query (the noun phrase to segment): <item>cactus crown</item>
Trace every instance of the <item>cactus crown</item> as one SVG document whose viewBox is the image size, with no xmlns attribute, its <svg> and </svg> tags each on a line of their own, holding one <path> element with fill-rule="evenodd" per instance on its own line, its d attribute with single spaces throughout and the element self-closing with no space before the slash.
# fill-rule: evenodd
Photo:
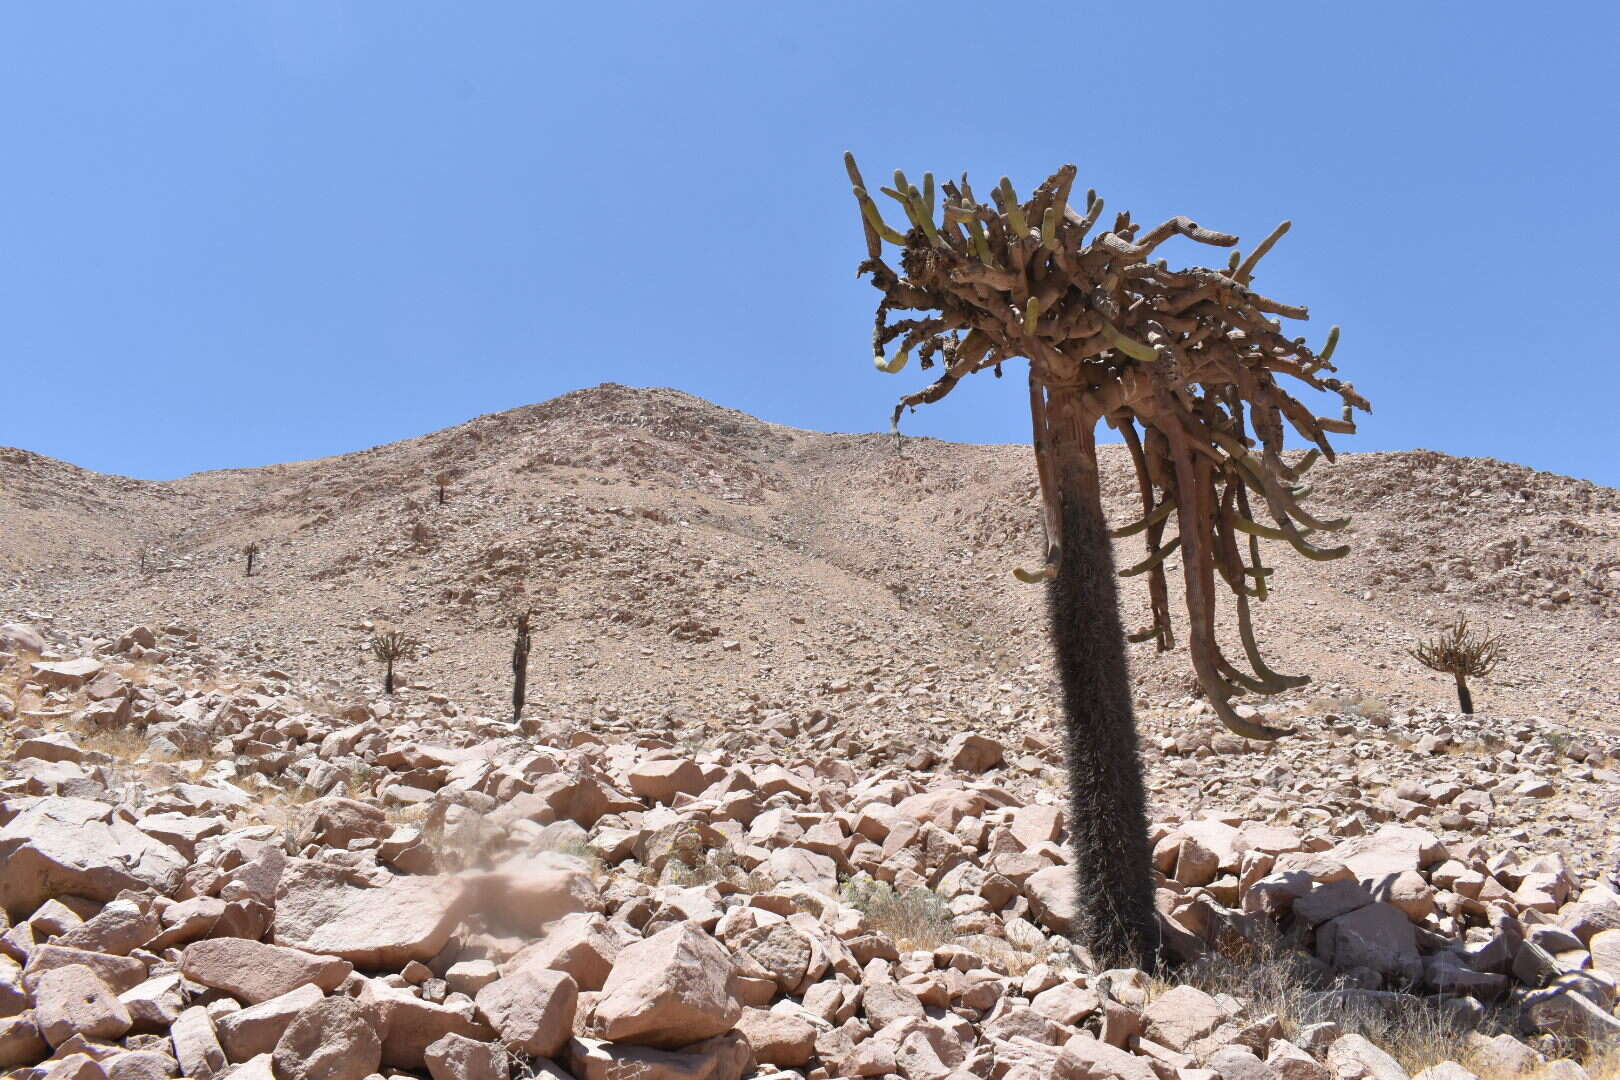
<svg viewBox="0 0 1620 1080">
<path fill-rule="evenodd" d="M 1320 457 L 1335 458 L 1328 433 L 1354 433 L 1352 410 L 1371 411 L 1366 399 L 1332 374 L 1337 326 L 1319 351 L 1284 333 L 1278 318 L 1307 319 L 1307 308 L 1270 299 L 1251 288 L 1257 263 L 1290 227 L 1286 220 L 1245 256 L 1234 248 L 1239 239 L 1178 216 L 1145 230 L 1122 212 L 1100 233 L 1104 202 L 1094 191 L 1070 202 L 1077 167 L 1065 164 L 1021 203 L 1005 176 L 981 202 L 966 177 L 937 186 L 928 172 L 918 187 L 897 169 L 893 186 L 877 189 L 899 205 L 910 227 L 903 232 L 886 224 L 852 155 L 844 160 L 859 208 L 869 257 L 858 268 L 881 293 L 872 338 L 875 367 L 889 373 L 901 371 L 914 351 L 922 368 L 944 365 L 936 381 L 899 399 L 891 421 L 895 429 L 904 410 L 943 399 L 964 376 L 1027 357 L 1036 450 L 1047 528 L 1046 565 L 1039 571 L 1017 571 L 1025 582 L 1052 579 L 1063 546 L 1052 443 L 1065 416 L 1092 428 L 1100 418 L 1121 433 L 1136 467 L 1144 517 L 1114 534 L 1145 534 L 1146 558 L 1123 573 L 1148 575 L 1154 622 L 1130 638 L 1172 648 L 1173 634 L 1165 595 L 1164 560 L 1177 548 L 1184 565 L 1193 667 L 1218 714 L 1232 729 L 1260 738 L 1281 733 L 1239 721 L 1227 700 L 1239 692 L 1276 693 L 1309 680 L 1272 672 L 1259 655 L 1252 632 L 1248 598 L 1265 599 L 1272 569 L 1262 564 L 1260 539 L 1281 541 L 1312 560 L 1332 560 L 1348 554 L 1348 546 L 1321 547 L 1312 535 L 1344 528 L 1349 519 L 1317 517 L 1301 506 L 1309 491 L 1301 476 Z M 1213 634 L 1216 573 L 1235 599 L 1239 635 L 1252 670 L 1243 672 L 1223 656 Z M 1177 235 L 1233 252 L 1225 266 L 1170 269 L 1165 260 L 1150 261 L 1159 245 Z M 1320 418 L 1278 384 L 1283 375 L 1340 398 L 1342 415 Z M 1292 464 L 1284 460 L 1284 420 L 1316 448 Z M 899 272 L 883 260 L 884 242 L 900 248 Z M 1164 543 L 1163 530 L 1173 516 L 1180 535 Z M 889 312 L 904 309 L 924 314 L 891 322 Z M 1262 504 L 1271 522 L 1258 521 L 1250 497 Z"/>
<path fill-rule="evenodd" d="M 1460 617 L 1447 631 L 1426 642 L 1421 642 L 1409 651 L 1409 655 L 1429 669 L 1463 678 L 1483 677 L 1493 669 L 1500 658 L 1502 639 L 1485 633 L 1475 634 L 1470 630 L 1466 617 Z"/>
<path fill-rule="evenodd" d="M 399 659 L 414 651 L 418 644 L 416 639 L 402 630 L 390 628 L 378 628 L 373 634 L 368 644 L 373 656 L 380 662 L 389 663 Z"/>
</svg>

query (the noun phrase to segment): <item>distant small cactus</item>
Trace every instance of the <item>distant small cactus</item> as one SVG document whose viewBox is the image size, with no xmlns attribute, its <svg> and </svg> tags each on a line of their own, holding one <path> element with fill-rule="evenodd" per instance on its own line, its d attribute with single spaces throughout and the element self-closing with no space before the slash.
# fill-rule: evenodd
<svg viewBox="0 0 1620 1080">
<path fill-rule="evenodd" d="M 1484 677 L 1494 668 L 1500 657 L 1501 639 L 1484 633 L 1477 635 L 1470 633 L 1466 617 L 1460 617 L 1448 631 L 1409 650 L 1409 654 L 1428 669 L 1454 676 L 1461 713 L 1470 714 L 1474 711 L 1471 693 L 1467 685 L 1466 679 Z"/>
<path fill-rule="evenodd" d="M 246 564 L 246 572 L 245 576 L 251 577 L 256 556 L 260 553 L 261 549 L 260 544 L 256 541 L 251 541 L 242 549 L 247 561 Z"/>
<path fill-rule="evenodd" d="M 394 671 L 396 661 L 414 652 L 418 644 L 415 638 L 401 630 L 391 628 L 379 627 L 373 634 L 369 642 L 369 648 L 375 658 L 385 665 L 384 692 L 392 696 L 394 690 Z"/>
<path fill-rule="evenodd" d="M 432 480 L 437 489 L 437 500 L 440 505 L 445 504 L 447 487 L 453 478 L 452 472 L 447 471 L 440 471 L 433 476 Z"/>
<path fill-rule="evenodd" d="M 517 614 L 515 621 L 515 640 L 512 658 L 512 665 L 514 678 L 513 691 L 513 724 L 519 724 L 526 697 L 527 666 L 530 647 L 530 612 L 524 611 Z"/>
</svg>

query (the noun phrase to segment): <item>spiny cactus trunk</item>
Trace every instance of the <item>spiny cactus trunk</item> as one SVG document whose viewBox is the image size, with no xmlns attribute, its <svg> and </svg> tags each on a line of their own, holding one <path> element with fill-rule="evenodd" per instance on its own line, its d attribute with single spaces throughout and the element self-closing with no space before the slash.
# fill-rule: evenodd
<svg viewBox="0 0 1620 1080">
<path fill-rule="evenodd" d="M 390 695 L 394 694 L 394 661 L 390 659 L 385 662 L 385 675 L 384 688 L 385 694 Z"/>
<path fill-rule="evenodd" d="M 1060 510 L 1061 555 L 1048 595 L 1053 645 L 1064 703 L 1070 795 L 1070 832 L 1076 859 L 1080 938 L 1100 967 L 1129 966 L 1151 971 L 1157 968 L 1160 938 L 1155 907 L 1144 788 L 1110 538 L 1101 507 L 1093 431 L 1068 393 L 1054 393 L 1045 410 L 1046 439 L 1037 431 L 1037 453 L 1045 453 Z"/>
<path fill-rule="evenodd" d="M 516 636 L 512 661 L 514 678 L 513 693 L 513 724 L 519 724 L 526 697 L 527 664 L 530 646 L 529 616 L 525 613 L 518 617 L 516 625 Z"/>
<path fill-rule="evenodd" d="M 1456 687 L 1460 710 L 1464 714 L 1473 714 L 1474 708 L 1471 693 L 1463 676 L 1455 676 Z"/>
<path fill-rule="evenodd" d="M 255 553 L 251 551 L 247 553 L 247 563 L 245 576 L 250 577 L 252 576 Z"/>
</svg>

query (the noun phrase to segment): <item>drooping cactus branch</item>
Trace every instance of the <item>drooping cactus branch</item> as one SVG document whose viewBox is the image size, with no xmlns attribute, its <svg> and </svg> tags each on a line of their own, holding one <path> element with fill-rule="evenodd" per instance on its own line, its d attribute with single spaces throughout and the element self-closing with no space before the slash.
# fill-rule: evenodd
<svg viewBox="0 0 1620 1080">
<path fill-rule="evenodd" d="M 900 205 L 906 227 L 889 226 L 851 154 L 845 162 L 860 209 L 868 256 L 859 268 L 881 292 L 873 333 L 874 364 L 883 372 L 899 372 L 914 352 L 922 368 L 944 367 L 934 382 L 899 399 L 893 426 L 906 409 L 940 401 L 966 376 L 1026 357 L 1046 539 L 1044 566 L 1017 575 L 1028 582 L 1055 579 L 1064 556 L 1063 503 L 1097 490 L 1095 457 L 1074 449 L 1086 444 L 1066 429 L 1104 421 L 1121 433 L 1135 465 L 1144 516 L 1114 533 L 1144 536 L 1145 558 L 1123 572 L 1147 577 L 1153 622 L 1130 637 L 1169 650 L 1174 642 L 1165 574 L 1168 554 L 1179 554 L 1184 580 L 1192 664 L 1219 718 L 1237 734 L 1266 740 L 1289 732 L 1238 717 L 1230 702 L 1238 692 L 1275 693 L 1308 681 L 1269 670 L 1255 643 L 1248 601 L 1266 599 L 1272 569 L 1261 561 L 1261 540 L 1285 543 L 1311 560 L 1339 559 L 1349 547 L 1323 545 L 1318 535 L 1341 529 L 1349 519 L 1322 520 L 1303 508 L 1302 475 L 1319 455 L 1334 460 L 1329 433 L 1354 433 L 1353 410 L 1371 411 L 1368 401 L 1334 375 L 1335 326 L 1320 351 L 1285 333 L 1278 318 L 1307 319 L 1308 309 L 1269 298 L 1251 287 L 1258 263 L 1290 226 L 1285 221 L 1244 258 L 1236 238 L 1178 216 L 1145 230 L 1123 212 L 1099 233 L 1104 201 L 1093 192 L 1070 201 L 1077 168 L 1065 164 L 1021 203 L 1006 177 L 981 202 L 966 178 L 938 185 L 925 173 L 920 188 L 897 170 L 892 185 L 875 189 Z M 1169 267 L 1154 251 L 1174 236 L 1233 251 L 1225 267 Z M 1216 640 L 1215 617 L 1220 587 L 1233 594 L 1248 672 L 1226 658 Z M 1280 375 L 1341 398 L 1342 415 L 1320 418 L 1279 384 Z M 1283 458 L 1285 422 L 1317 449 L 1291 466 Z M 884 242 L 899 248 L 899 270 L 884 260 Z M 889 321 L 893 311 L 922 312 L 919 317 Z M 1163 532 L 1173 519 L 1178 535 L 1166 543 Z"/>
</svg>

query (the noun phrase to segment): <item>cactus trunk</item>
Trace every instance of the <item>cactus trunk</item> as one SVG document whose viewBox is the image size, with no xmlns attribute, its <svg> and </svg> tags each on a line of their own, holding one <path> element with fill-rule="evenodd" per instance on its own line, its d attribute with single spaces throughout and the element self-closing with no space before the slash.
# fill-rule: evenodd
<svg viewBox="0 0 1620 1080">
<path fill-rule="evenodd" d="M 1060 531 L 1056 573 L 1048 587 L 1052 642 L 1064 705 L 1070 794 L 1069 829 L 1076 860 L 1080 939 L 1100 967 L 1129 966 L 1151 971 L 1158 966 L 1160 935 L 1156 915 L 1142 771 L 1110 539 L 1101 504 L 1093 427 L 1073 390 L 1051 390 L 1036 415 L 1036 453 L 1047 458 L 1043 473 Z"/>
<path fill-rule="evenodd" d="M 385 663 L 385 675 L 384 688 L 385 694 L 390 695 L 394 694 L 394 660 L 388 659 Z"/>
<path fill-rule="evenodd" d="M 512 662 L 514 679 L 513 690 L 513 724 L 519 724 L 526 697 L 527 664 L 530 646 L 530 637 L 529 614 L 525 612 L 518 616 L 516 622 L 516 634 Z"/>
<path fill-rule="evenodd" d="M 1471 693 L 1463 676 L 1455 675 L 1456 687 L 1460 710 L 1464 714 L 1473 714 L 1474 708 Z"/>
</svg>

